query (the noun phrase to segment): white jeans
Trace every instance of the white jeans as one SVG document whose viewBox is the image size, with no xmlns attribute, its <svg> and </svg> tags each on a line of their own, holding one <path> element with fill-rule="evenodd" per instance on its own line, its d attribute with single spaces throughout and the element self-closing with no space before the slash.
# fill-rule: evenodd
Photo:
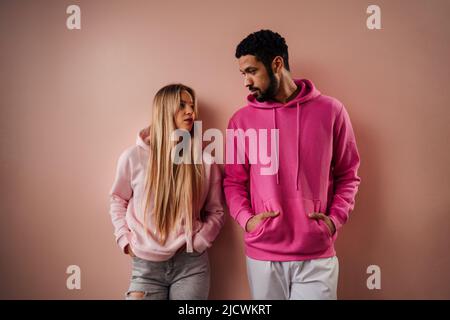
<svg viewBox="0 0 450 320">
<path fill-rule="evenodd" d="M 335 256 L 330 258 L 318 259 L 302 261 L 288 261 L 284 262 L 274 261 L 263 261 L 257 260 L 247 257 L 247 271 L 252 298 L 258 300 L 299 300 L 303 299 L 310 300 L 337 300 L 337 288 L 339 267 L 338 258 Z"/>
</svg>

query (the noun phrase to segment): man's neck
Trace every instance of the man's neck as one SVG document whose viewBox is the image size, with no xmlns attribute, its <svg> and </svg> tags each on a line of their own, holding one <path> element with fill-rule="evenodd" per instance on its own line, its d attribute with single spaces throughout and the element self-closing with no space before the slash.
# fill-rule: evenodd
<svg viewBox="0 0 450 320">
<path fill-rule="evenodd" d="M 290 101 L 296 97 L 300 89 L 295 83 L 293 79 L 287 76 L 280 79 L 280 87 L 276 96 L 275 95 L 275 100 L 284 104 Z"/>
</svg>

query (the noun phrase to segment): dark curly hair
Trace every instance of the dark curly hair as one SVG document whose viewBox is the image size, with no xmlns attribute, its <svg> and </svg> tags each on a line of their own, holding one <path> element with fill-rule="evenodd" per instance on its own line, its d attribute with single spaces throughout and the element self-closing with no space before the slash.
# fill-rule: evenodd
<svg viewBox="0 0 450 320">
<path fill-rule="evenodd" d="M 276 56 L 280 56 L 283 58 L 285 67 L 289 72 L 288 47 L 284 38 L 279 34 L 270 30 L 260 30 L 249 35 L 243 40 L 239 44 L 236 48 L 235 58 L 239 58 L 245 55 L 253 55 L 265 65 L 268 70 L 271 68 L 271 63 Z"/>
</svg>

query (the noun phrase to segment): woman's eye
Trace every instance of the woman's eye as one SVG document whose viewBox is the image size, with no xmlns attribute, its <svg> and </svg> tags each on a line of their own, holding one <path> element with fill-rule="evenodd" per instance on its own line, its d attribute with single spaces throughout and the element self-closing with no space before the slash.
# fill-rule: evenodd
<svg viewBox="0 0 450 320">
<path fill-rule="evenodd" d="M 184 108 L 185 106 L 184 102 L 183 104 L 182 102 L 180 105 L 180 108 Z"/>
</svg>

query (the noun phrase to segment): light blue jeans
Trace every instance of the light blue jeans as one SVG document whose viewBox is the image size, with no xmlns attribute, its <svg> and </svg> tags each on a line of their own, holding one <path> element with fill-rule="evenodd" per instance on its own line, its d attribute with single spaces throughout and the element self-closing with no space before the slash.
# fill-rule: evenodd
<svg viewBox="0 0 450 320">
<path fill-rule="evenodd" d="M 210 282 L 210 270 L 208 254 L 206 250 L 202 253 L 190 253 L 184 252 L 178 253 L 170 259 L 166 261 L 157 262 L 145 260 L 137 257 L 132 257 L 132 272 L 130 286 L 124 297 L 128 300 L 132 300 L 141 299 L 130 296 L 130 292 L 144 292 L 142 299 L 150 300 L 205 300 L 208 298 Z"/>
</svg>

